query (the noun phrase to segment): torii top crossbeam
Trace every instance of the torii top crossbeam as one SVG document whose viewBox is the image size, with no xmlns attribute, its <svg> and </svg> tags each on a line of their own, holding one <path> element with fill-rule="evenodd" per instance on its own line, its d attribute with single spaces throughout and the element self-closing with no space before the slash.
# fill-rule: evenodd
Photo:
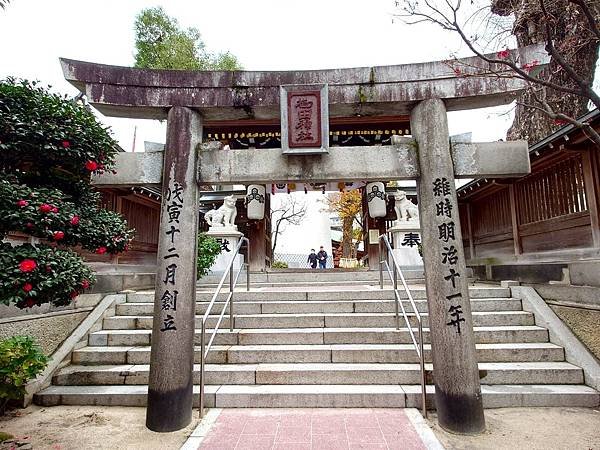
<svg viewBox="0 0 600 450">
<path fill-rule="evenodd" d="M 442 61 L 388 66 L 306 71 L 190 71 L 141 69 L 92 63 L 61 58 L 61 63 L 65 78 L 87 96 L 88 101 L 106 116 L 152 119 L 164 119 L 171 106 L 182 106 L 199 110 L 204 120 L 279 119 L 280 85 L 328 83 L 329 117 L 372 116 L 408 113 L 419 101 L 431 98 L 442 98 L 448 111 L 486 107 L 509 103 L 524 86 L 523 81 L 512 76 L 480 76 L 489 72 L 490 67 L 478 57 L 459 59 L 451 64 Z M 529 46 L 514 51 L 511 57 L 524 63 L 536 60 L 541 64 L 547 63 L 548 56 L 541 46 Z M 496 67 L 497 73 L 507 75 L 506 68 Z"/>
</svg>

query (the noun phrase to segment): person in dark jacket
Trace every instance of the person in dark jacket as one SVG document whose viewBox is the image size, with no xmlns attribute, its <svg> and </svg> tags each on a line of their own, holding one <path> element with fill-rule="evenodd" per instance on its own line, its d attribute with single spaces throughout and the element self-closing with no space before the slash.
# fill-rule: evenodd
<svg viewBox="0 0 600 450">
<path fill-rule="evenodd" d="M 310 265 L 311 268 L 315 269 L 317 266 L 317 258 L 318 260 L 317 254 L 316 254 L 314 249 L 311 249 L 311 253 L 308 256 L 307 261 Z"/>
<path fill-rule="evenodd" d="M 317 256 L 319 264 L 319 268 L 321 269 L 325 269 L 328 256 L 326 252 L 323 247 L 321 245 L 320 250 L 317 254 Z"/>
</svg>

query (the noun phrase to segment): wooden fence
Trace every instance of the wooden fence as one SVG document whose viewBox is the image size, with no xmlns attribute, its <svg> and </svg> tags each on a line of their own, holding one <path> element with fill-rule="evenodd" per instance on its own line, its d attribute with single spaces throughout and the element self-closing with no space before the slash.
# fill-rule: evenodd
<svg viewBox="0 0 600 450">
<path fill-rule="evenodd" d="M 532 164 L 532 174 L 519 179 L 503 181 L 497 180 L 489 183 L 459 203 L 465 250 L 468 258 L 486 258 L 579 248 L 600 247 L 600 233 L 598 226 L 598 206 L 599 191 L 598 174 L 600 168 L 598 154 L 594 149 L 579 151 L 555 151 Z"/>
</svg>

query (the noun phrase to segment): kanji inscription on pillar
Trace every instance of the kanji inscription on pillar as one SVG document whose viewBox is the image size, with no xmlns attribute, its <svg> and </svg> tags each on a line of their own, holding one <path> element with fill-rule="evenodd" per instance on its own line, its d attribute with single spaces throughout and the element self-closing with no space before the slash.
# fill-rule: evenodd
<svg viewBox="0 0 600 450">
<path fill-rule="evenodd" d="M 288 92 L 288 144 L 290 148 L 307 147 L 320 147 L 322 142 L 321 130 L 320 103 L 320 91 L 305 91 L 303 92 Z"/>
<path fill-rule="evenodd" d="M 281 142 L 283 154 L 310 154 L 327 153 L 329 141 L 328 120 L 328 106 L 327 85 L 287 85 L 281 87 Z"/>
<path fill-rule="evenodd" d="M 161 282 L 166 286 L 161 298 L 161 311 L 164 311 L 163 325 L 160 329 L 161 332 L 177 330 L 175 316 L 177 308 L 177 290 L 169 291 L 169 285 L 175 285 L 179 256 L 177 248 L 176 235 L 181 232 L 178 227 L 179 219 L 183 205 L 183 188 L 181 184 L 176 181 L 172 180 L 167 190 L 167 199 L 166 208 L 168 212 L 168 223 L 170 227 L 164 234 L 169 236 L 168 240 L 170 244 L 166 255 L 162 258 L 165 260 L 163 269 L 164 273 L 164 278 Z"/>
</svg>

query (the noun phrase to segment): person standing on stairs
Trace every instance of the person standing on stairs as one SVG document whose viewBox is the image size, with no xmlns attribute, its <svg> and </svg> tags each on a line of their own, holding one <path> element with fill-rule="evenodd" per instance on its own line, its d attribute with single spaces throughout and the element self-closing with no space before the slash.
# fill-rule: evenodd
<svg viewBox="0 0 600 450">
<path fill-rule="evenodd" d="M 312 269 L 316 269 L 317 265 L 317 254 L 316 254 L 314 249 L 311 249 L 311 253 L 308 256 L 307 261 Z"/>
<path fill-rule="evenodd" d="M 324 250 L 323 246 L 320 246 L 320 250 L 317 255 L 318 260 L 320 269 L 325 269 L 328 256 L 326 251 Z"/>
</svg>

